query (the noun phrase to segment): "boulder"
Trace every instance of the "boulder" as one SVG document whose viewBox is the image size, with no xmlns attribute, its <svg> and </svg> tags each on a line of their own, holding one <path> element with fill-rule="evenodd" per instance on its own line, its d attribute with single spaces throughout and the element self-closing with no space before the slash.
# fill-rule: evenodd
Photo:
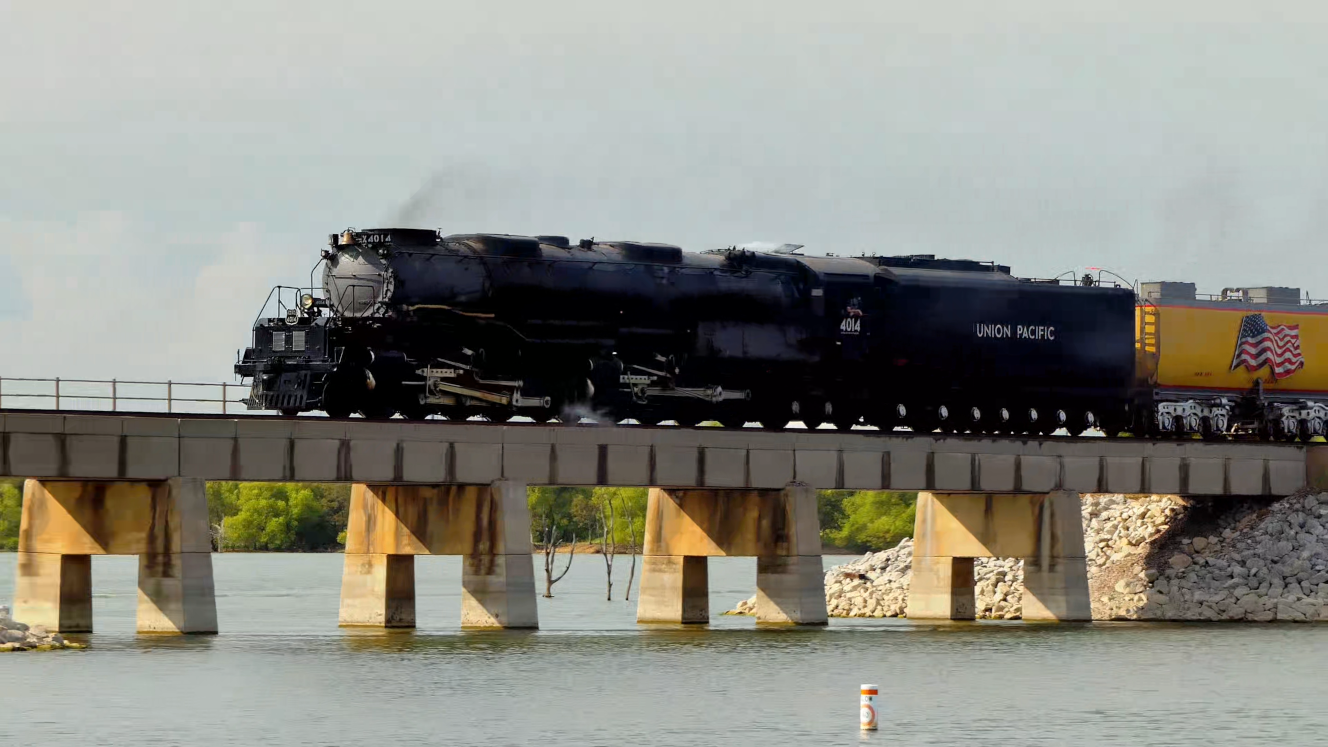
<svg viewBox="0 0 1328 747">
<path fill-rule="evenodd" d="M 1127 594 L 1136 594 L 1144 591 L 1147 587 L 1147 583 L 1141 579 L 1135 578 L 1129 578 L 1118 581 L 1114 588 L 1116 591 Z"/>
<path fill-rule="evenodd" d="M 1328 496 L 1296 496 L 1267 506 L 1236 508 L 1221 518 L 1212 532 L 1179 541 L 1183 549 L 1150 568 L 1147 559 L 1158 550 L 1156 543 L 1172 535 L 1172 523 L 1184 516 L 1185 503 L 1167 496 L 1130 497 L 1084 494 L 1081 515 L 1095 619 L 1282 620 L 1315 620 L 1328 618 Z M 864 555 L 825 573 L 827 608 L 832 616 L 900 616 L 906 610 L 913 542 L 907 538 L 891 549 Z M 979 618 L 1014 619 L 1021 615 L 1023 566 L 1019 559 L 977 559 L 974 566 L 976 607 Z M 741 601 L 729 614 L 752 614 L 755 598 Z"/>
</svg>

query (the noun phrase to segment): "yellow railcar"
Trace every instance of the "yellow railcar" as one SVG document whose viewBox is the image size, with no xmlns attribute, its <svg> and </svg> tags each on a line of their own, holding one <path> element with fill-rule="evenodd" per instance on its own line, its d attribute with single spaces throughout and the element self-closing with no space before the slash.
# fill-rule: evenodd
<svg viewBox="0 0 1328 747">
<path fill-rule="evenodd" d="M 1328 305 L 1302 301 L 1296 288 L 1235 288 L 1211 297 L 1198 296 L 1189 283 L 1144 283 L 1136 309 L 1136 359 L 1141 388 L 1150 394 L 1146 427 L 1162 432 L 1191 433 L 1255 432 L 1270 438 L 1309 438 L 1323 434 L 1328 420 Z"/>
</svg>

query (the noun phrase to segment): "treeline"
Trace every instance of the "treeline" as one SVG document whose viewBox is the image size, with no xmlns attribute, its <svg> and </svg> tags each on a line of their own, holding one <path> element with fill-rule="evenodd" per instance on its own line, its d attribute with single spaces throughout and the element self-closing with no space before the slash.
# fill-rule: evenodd
<svg viewBox="0 0 1328 747">
<path fill-rule="evenodd" d="M 818 496 L 818 512 L 823 544 L 855 552 L 877 551 L 894 547 L 902 538 L 913 536 L 915 515 L 916 492 L 862 491 L 819 491 Z"/>
<path fill-rule="evenodd" d="M 567 488 L 533 487 L 528 490 L 533 542 L 537 546 L 579 543 L 605 543 L 624 549 L 640 546 L 643 538 L 648 490 L 643 488 Z"/>
<path fill-rule="evenodd" d="M 20 527 L 22 493 L 21 484 L 17 481 L 0 481 L 0 551 L 16 551 L 18 546 L 18 539 Z"/>
<path fill-rule="evenodd" d="M 340 551 L 344 545 L 351 486 L 347 484 L 210 482 L 207 486 L 209 521 L 214 551 L 275 551 L 300 552 Z"/>
<path fill-rule="evenodd" d="M 228 551 L 336 552 L 343 548 L 350 496 L 349 484 L 212 482 L 207 485 L 209 520 L 214 550 Z M 641 488 L 567 488 L 531 487 L 528 492 L 533 542 L 537 547 L 547 544 L 598 544 L 606 540 L 621 550 L 639 549 L 643 538 L 648 490 Z M 852 552 L 886 549 L 913 533 L 916 494 L 873 491 L 821 491 L 817 498 L 823 543 Z M 21 511 L 21 482 L 0 480 L 0 552 L 17 550 Z"/>
</svg>

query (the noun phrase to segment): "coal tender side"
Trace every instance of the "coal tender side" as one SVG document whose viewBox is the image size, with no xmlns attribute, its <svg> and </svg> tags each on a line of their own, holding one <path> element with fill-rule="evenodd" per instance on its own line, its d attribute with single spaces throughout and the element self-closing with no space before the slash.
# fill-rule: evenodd
<svg viewBox="0 0 1328 747">
<path fill-rule="evenodd" d="M 1014 278 L 1006 266 L 923 256 L 874 258 L 889 274 L 887 311 L 890 323 L 888 378 L 912 414 L 907 419 L 914 428 L 982 432 L 1049 433 L 1063 426 L 1074 435 L 1099 424 L 1112 436 L 1129 426 L 1134 369 L 1133 291 L 1127 288 L 1105 287 L 1087 278 L 1075 284 Z"/>
</svg>

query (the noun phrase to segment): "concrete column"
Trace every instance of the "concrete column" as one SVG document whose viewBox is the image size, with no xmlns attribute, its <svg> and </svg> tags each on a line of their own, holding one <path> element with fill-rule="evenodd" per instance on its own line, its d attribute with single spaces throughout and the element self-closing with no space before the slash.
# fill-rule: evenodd
<svg viewBox="0 0 1328 747">
<path fill-rule="evenodd" d="M 827 621 L 815 490 L 800 484 L 791 484 L 782 490 L 723 489 L 651 489 L 647 510 L 638 616 L 638 622 L 708 622 L 708 583 L 705 558 L 713 556 L 753 556 L 758 558 L 757 620 L 764 623 L 823 624 Z"/>
<path fill-rule="evenodd" d="M 463 628 L 501 628 L 534 629 L 539 628 L 532 555 L 505 554 L 493 556 L 463 557 L 463 582 L 461 624 Z"/>
<path fill-rule="evenodd" d="M 154 525 L 168 530 L 161 534 L 148 533 L 146 550 L 139 553 L 137 629 L 141 633 L 218 633 L 218 628 L 205 481 L 191 478 L 170 480 L 155 487 L 151 494 Z M 172 539 L 171 533 L 179 533 L 178 543 Z"/>
<path fill-rule="evenodd" d="M 486 486 L 402 486 L 355 484 L 352 489 L 339 620 L 342 626 L 414 627 L 415 623 L 414 555 L 426 554 L 464 556 L 461 626 L 487 628 L 538 628 L 529 514 L 525 484 L 502 479 Z"/>
<path fill-rule="evenodd" d="M 17 573 L 14 597 L 14 618 L 30 625 L 42 625 L 53 631 L 68 633 L 93 632 L 90 554 L 77 555 L 43 552 L 19 552 L 17 558 Z"/>
<path fill-rule="evenodd" d="M 345 627 L 414 628 L 416 623 L 414 561 L 414 555 L 345 553 L 339 617 L 339 625 Z"/>
<path fill-rule="evenodd" d="M 482 551 L 463 557 L 462 628 L 539 628 L 538 621 L 527 485 L 505 479 L 492 483 L 489 489 L 492 519 L 501 529 L 502 542 L 497 546 L 476 548 Z"/>
<path fill-rule="evenodd" d="M 1024 620 L 1091 620 L 1079 494 L 1072 491 L 1056 491 L 1045 495 L 1011 494 L 962 494 L 918 493 L 914 554 L 907 617 L 915 619 L 972 619 L 974 615 L 973 582 L 973 557 L 1017 557 L 1025 559 L 1023 615 Z"/>
<path fill-rule="evenodd" d="M 1026 621 L 1087 621 L 1092 619 L 1085 550 L 1082 531 L 1081 502 L 1077 492 L 1057 491 L 1048 495 L 1040 515 L 1039 552 L 1037 557 L 1024 557 L 1024 587 L 1021 618 Z"/>
<path fill-rule="evenodd" d="M 828 621 L 824 581 L 824 571 L 821 556 L 770 557 L 758 557 L 757 573 L 756 618 L 758 623 L 825 625 Z"/>
<path fill-rule="evenodd" d="M 190 478 L 153 482 L 26 481 L 20 533 L 20 553 L 15 614 L 65 632 L 92 630 L 90 554 L 140 555 L 138 631 L 154 633 L 216 633 L 217 623 L 204 481 Z"/>
<path fill-rule="evenodd" d="M 214 633 L 218 631 L 211 553 L 140 554 L 139 561 L 137 628 L 139 633 Z"/>
<path fill-rule="evenodd" d="M 828 623 L 816 491 L 806 485 L 791 485 L 778 492 L 778 503 L 762 502 L 758 530 L 766 541 L 757 543 L 775 552 L 758 556 L 757 572 L 756 618 L 759 623 L 824 625 Z"/>
<path fill-rule="evenodd" d="M 915 553 L 913 560 L 906 612 L 906 617 L 912 619 L 974 620 L 976 612 L 975 601 L 974 562 L 972 558 L 934 557 L 920 557 Z"/>
<path fill-rule="evenodd" d="M 708 558 L 701 556 L 657 556 L 645 555 L 643 559 L 641 578 L 638 593 L 637 622 L 642 623 L 709 623 Z"/>
</svg>

